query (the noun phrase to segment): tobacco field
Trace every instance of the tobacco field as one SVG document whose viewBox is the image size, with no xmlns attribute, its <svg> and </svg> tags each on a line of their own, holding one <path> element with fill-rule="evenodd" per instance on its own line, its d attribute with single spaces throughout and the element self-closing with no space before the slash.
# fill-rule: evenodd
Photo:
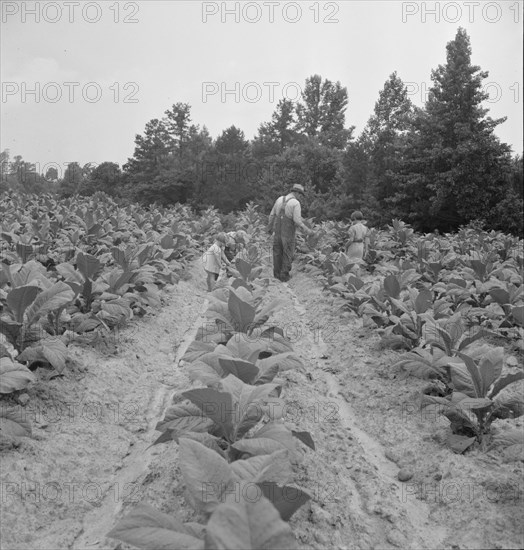
<svg viewBox="0 0 524 550">
<path fill-rule="evenodd" d="M 267 219 L 253 203 L 237 214 L 231 228 L 213 207 L 197 214 L 188 207 L 123 206 L 102 193 L 86 198 L 6 194 L 0 200 L 0 371 L 1 549 L 69 549 L 430 548 L 523 548 L 522 522 L 524 301 L 522 240 L 499 232 L 466 227 L 453 234 L 417 234 L 401 220 L 392 220 L 386 230 L 372 229 L 367 257 L 357 263 L 345 254 L 349 223 L 328 221 L 316 224 L 317 237 L 299 238 L 291 281 L 283 283 L 272 277 L 271 241 L 266 231 Z M 250 240 L 241 258 L 220 275 L 215 291 L 207 293 L 201 257 L 220 230 L 245 230 Z"/>
</svg>

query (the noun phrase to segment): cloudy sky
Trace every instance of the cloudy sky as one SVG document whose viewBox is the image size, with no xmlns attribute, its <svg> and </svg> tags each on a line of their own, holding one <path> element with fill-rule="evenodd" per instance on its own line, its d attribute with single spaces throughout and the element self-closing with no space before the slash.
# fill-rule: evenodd
<svg viewBox="0 0 524 550">
<path fill-rule="evenodd" d="M 176 102 L 190 103 L 193 123 L 206 125 L 214 138 L 230 125 L 238 126 L 252 139 L 260 123 L 269 120 L 280 98 L 295 99 L 307 77 L 317 73 L 348 88 L 347 124 L 356 126 L 355 136 L 363 130 L 385 81 L 394 70 L 408 84 L 413 102 L 421 106 L 431 82 L 431 70 L 445 62 L 446 46 L 461 25 L 471 37 L 473 63 L 490 72 L 485 84 L 490 95 L 490 116 L 508 118 L 497 130 L 498 137 L 513 146 L 513 152 L 522 152 L 522 1 L 481 2 L 311 1 L 210 2 L 171 0 L 74 2 L 2 2 L 1 49 L 1 78 L 2 82 L 0 147 L 42 166 L 77 161 L 81 164 L 113 161 L 122 164 L 134 153 L 134 139 L 149 120 L 160 117 Z"/>
</svg>

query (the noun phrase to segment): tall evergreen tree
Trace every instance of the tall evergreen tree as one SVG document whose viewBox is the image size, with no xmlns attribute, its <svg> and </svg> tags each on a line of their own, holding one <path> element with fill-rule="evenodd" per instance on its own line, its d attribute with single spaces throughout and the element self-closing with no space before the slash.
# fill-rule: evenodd
<svg viewBox="0 0 524 550">
<path fill-rule="evenodd" d="M 198 191 L 195 195 L 194 200 L 195 206 L 214 206 L 226 212 L 243 207 L 250 195 L 249 174 L 249 164 L 251 160 L 250 142 L 245 138 L 243 131 L 233 125 L 222 132 L 211 148 L 205 155 L 198 174 Z"/>
<path fill-rule="evenodd" d="M 216 139 L 215 147 L 217 152 L 223 154 L 240 154 L 245 153 L 250 144 L 246 139 L 243 131 L 233 125 L 222 132 L 222 134 Z"/>
<path fill-rule="evenodd" d="M 201 131 L 199 127 L 191 124 L 189 104 L 175 103 L 171 109 L 166 111 L 164 119 L 154 119 L 147 123 L 144 135 L 136 135 L 134 156 L 124 166 L 124 179 L 126 191 L 132 198 L 148 203 L 157 202 L 165 205 L 180 202 L 185 202 L 192 197 L 196 183 L 197 173 L 195 164 L 199 161 L 198 150 L 206 147 L 209 137 L 207 130 Z"/>
<path fill-rule="evenodd" d="M 366 211 L 365 218 L 375 224 L 379 221 L 379 207 L 377 202 L 373 199 L 374 195 L 373 179 L 371 175 L 372 164 L 369 159 L 369 152 L 362 134 L 356 141 L 350 143 L 342 158 L 342 192 L 345 197 L 343 208 L 345 212 L 345 218 L 355 209 Z"/>
<path fill-rule="evenodd" d="M 253 143 L 253 154 L 258 158 L 262 158 L 283 153 L 284 149 L 294 144 L 297 138 L 294 127 L 296 122 L 295 117 L 295 106 L 292 101 L 285 99 L 281 99 L 277 105 L 270 122 L 261 124 Z"/>
<path fill-rule="evenodd" d="M 149 203 L 163 199 L 163 186 L 169 182 L 169 178 L 167 174 L 167 159 L 174 146 L 164 121 L 159 119 L 153 119 L 146 124 L 144 134 L 135 136 L 135 149 L 133 157 L 124 165 L 125 181 L 127 192 L 132 198 Z"/>
<path fill-rule="evenodd" d="M 489 74 L 471 63 L 471 50 L 469 37 L 463 28 L 459 28 L 455 38 L 447 44 L 446 65 L 441 65 L 431 73 L 433 83 L 424 112 L 419 112 L 414 130 L 409 137 L 409 143 L 403 163 L 398 172 L 398 186 L 395 198 L 396 214 L 407 218 L 420 229 L 429 230 L 435 227 L 448 231 L 474 219 L 490 222 L 496 205 L 504 196 L 507 190 L 507 176 L 510 160 L 510 147 L 499 142 L 492 130 L 506 119 L 493 120 L 486 116 L 488 110 L 482 107 L 482 102 L 489 97 L 482 89 L 482 82 Z"/>
<path fill-rule="evenodd" d="M 349 171 L 353 176 L 353 193 L 359 193 L 361 201 L 360 208 L 364 202 L 370 213 L 366 216 L 375 223 L 387 223 L 392 219 L 388 200 L 395 192 L 395 175 L 398 169 L 400 159 L 404 156 L 407 142 L 407 135 L 412 128 L 414 109 L 406 87 L 394 71 L 385 83 L 383 88 L 379 93 L 379 98 L 375 104 L 373 115 L 369 118 L 368 122 L 359 140 L 358 146 L 362 151 L 348 151 Z M 361 189 L 354 188 L 359 181 Z M 363 164 L 367 159 L 367 169 Z"/>
<path fill-rule="evenodd" d="M 348 102 L 347 88 L 341 86 L 340 82 L 333 83 L 327 79 L 323 81 L 321 75 L 314 75 L 306 79 L 305 87 L 302 93 L 302 102 L 297 105 L 297 131 L 310 138 L 317 137 L 321 144 L 341 149 L 345 148 L 352 134 L 353 128 L 345 129 L 345 112 Z"/>
<path fill-rule="evenodd" d="M 179 103 L 174 104 L 171 109 L 165 112 L 166 117 L 164 120 L 166 129 L 170 137 L 170 146 L 172 149 L 171 153 L 176 153 L 179 158 L 182 156 L 182 152 L 188 141 L 191 129 L 190 104 L 178 102 Z"/>
</svg>

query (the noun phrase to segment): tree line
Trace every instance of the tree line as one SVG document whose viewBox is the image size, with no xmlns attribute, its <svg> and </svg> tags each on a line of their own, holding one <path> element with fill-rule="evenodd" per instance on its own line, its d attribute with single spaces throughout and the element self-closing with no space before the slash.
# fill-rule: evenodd
<svg viewBox="0 0 524 550">
<path fill-rule="evenodd" d="M 39 175 L 18 156 L 9 162 L 7 150 L 2 153 L 3 176 L 0 189 L 57 193 L 62 196 L 89 195 L 101 191 L 125 200 L 162 204 L 187 203 L 198 209 L 214 206 L 225 214 L 242 208 L 251 200 L 268 212 L 276 197 L 294 183 L 302 183 L 307 189 L 305 215 L 319 219 L 347 219 L 353 210 L 360 209 L 372 225 L 381 226 L 398 217 L 421 231 L 451 231 L 471 222 L 486 228 L 522 234 L 523 192 L 522 155 L 512 155 L 510 146 L 500 141 L 493 130 L 506 119 L 491 119 L 483 103 L 489 97 L 482 87 L 488 73 L 471 64 L 471 42 L 464 29 L 459 28 L 454 39 L 446 45 L 446 63 L 431 71 L 432 84 L 424 107 L 413 106 L 406 86 L 396 72 L 392 73 L 379 93 L 373 112 L 361 134 L 354 137 L 354 127 L 346 128 L 347 88 L 318 75 L 307 77 L 301 98 L 296 102 L 284 99 L 278 103 L 270 121 L 261 124 L 253 140 L 248 140 L 240 128 L 231 125 L 214 140 L 206 128 L 192 123 L 190 105 L 179 102 L 165 112 L 164 117 L 148 121 L 142 134 L 136 136 L 134 154 L 122 168 L 114 162 L 105 162 L 98 166 L 70 163 L 61 179 L 54 173 Z"/>
</svg>

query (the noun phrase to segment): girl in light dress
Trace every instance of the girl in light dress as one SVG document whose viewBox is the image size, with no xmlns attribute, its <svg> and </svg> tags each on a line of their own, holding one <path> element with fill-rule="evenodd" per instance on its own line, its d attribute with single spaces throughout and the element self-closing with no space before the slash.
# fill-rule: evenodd
<svg viewBox="0 0 524 550">
<path fill-rule="evenodd" d="M 347 254 L 349 258 L 362 260 L 366 254 L 369 239 L 368 235 L 369 229 L 363 224 L 363 214 L 359 211 L 355 211 L 351 216 L 352 222 L 353 222 L 348 232 L 348 243 Z"/>
<path fill-rule="evenodd" d="M 227 258 L 224 251 L 227 239 L 225 233 L 219 233 L 216 237 L 214 242 L 204 254 L 203 253 L 202 260 L 204 269 L 207 275 L 207 283 L 208 291 L 210 292 L 214 289 L 215 283 L 217 280 L 223 263 L 228 266 L 232 264 L 230 262 Z"/>
</svg>

